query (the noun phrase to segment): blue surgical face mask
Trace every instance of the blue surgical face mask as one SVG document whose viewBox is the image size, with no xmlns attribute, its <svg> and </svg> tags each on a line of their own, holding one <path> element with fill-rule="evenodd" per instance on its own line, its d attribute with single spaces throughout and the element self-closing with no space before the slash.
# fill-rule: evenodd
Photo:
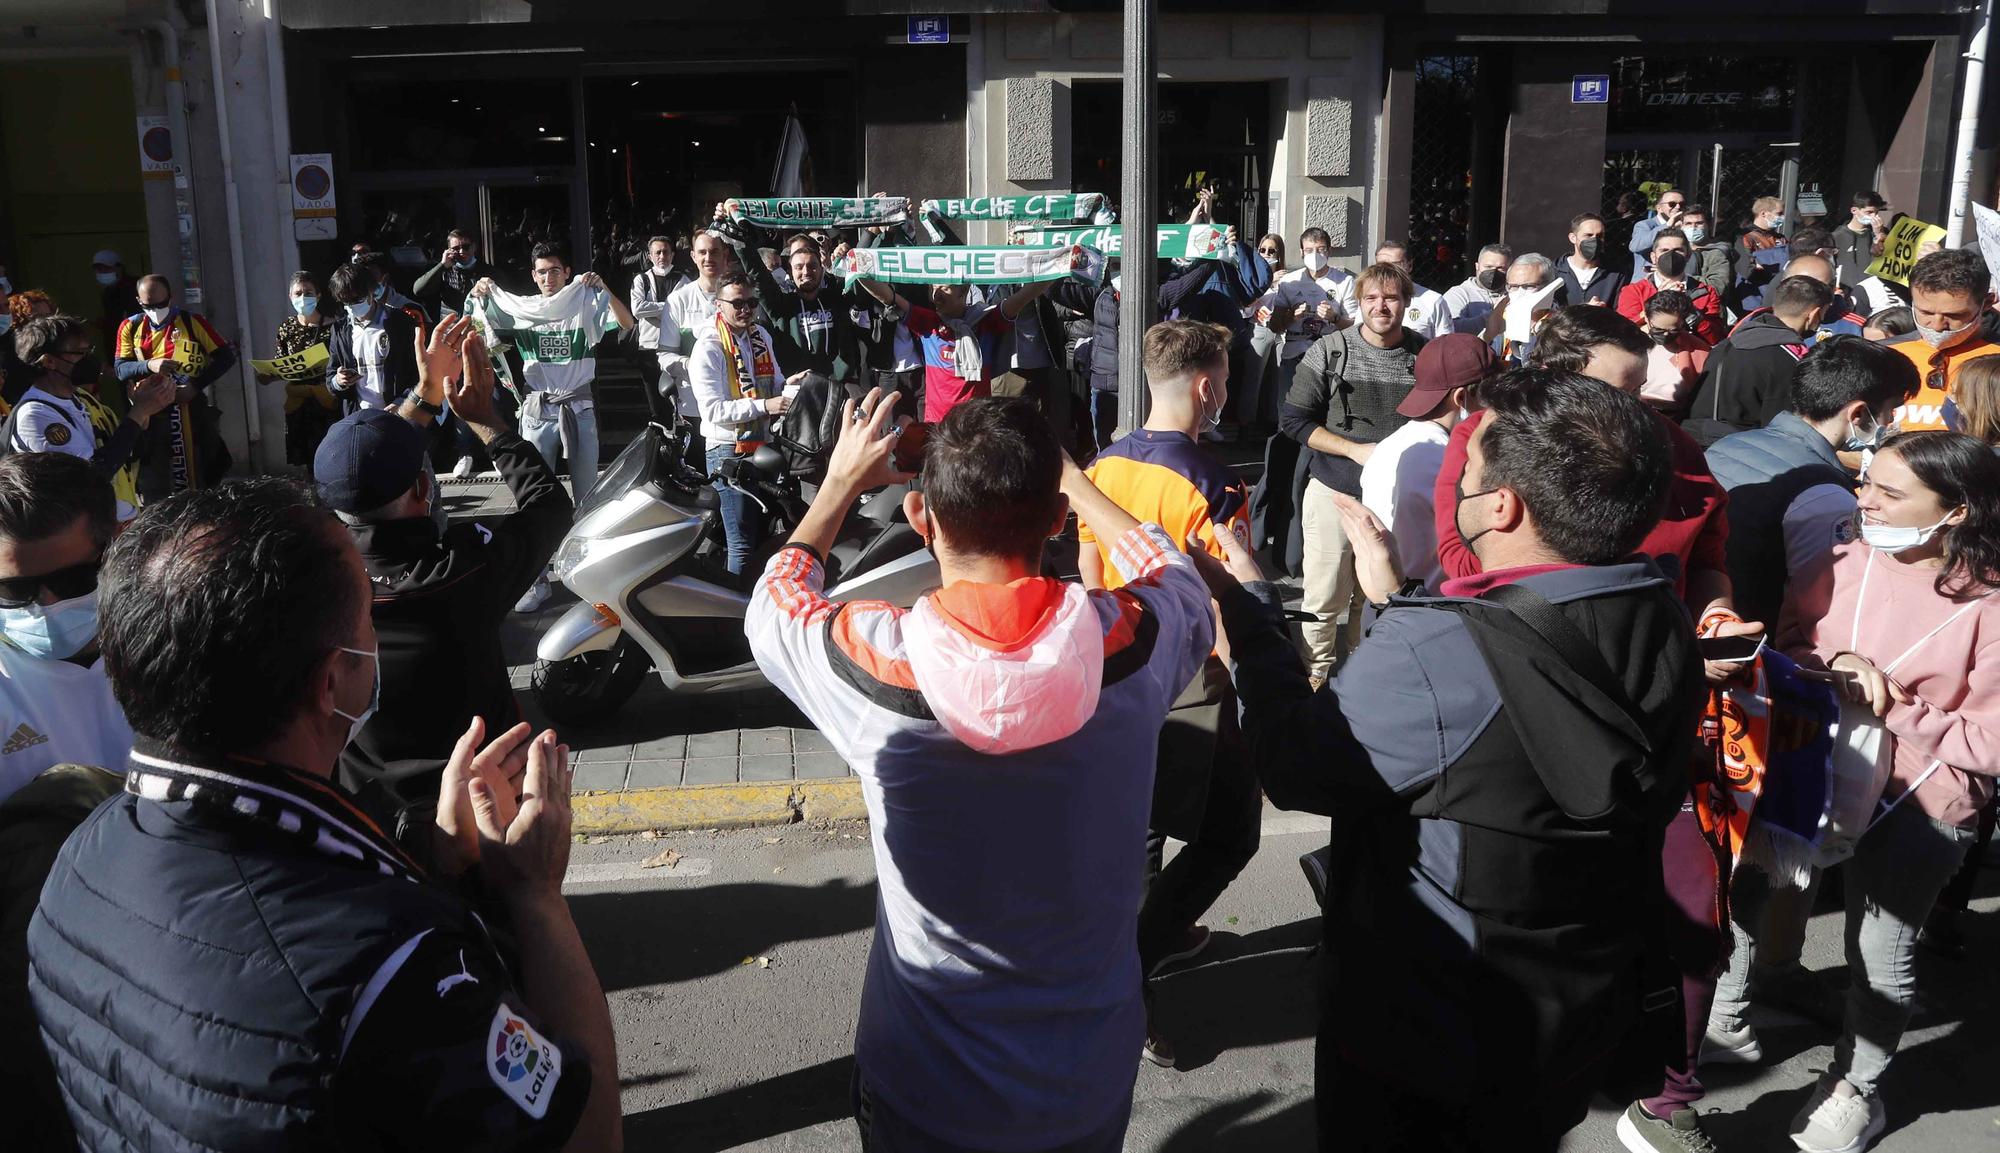
<svg viewBox="0 0 2000 1153">
<path fill-rule="evenodd" d="M 98 631 L 97 590 L 84 595 L 47 605 L 32 604 L 16 608 L 0 608 L 0 634 L 14 647 L 30 656 L 43 659 L 62 660 L 75 655 L 94 640 Z"/>
<path fill-rule="evenodd" d="M 471 268 L 474 262 L 472 258 L 468 257 L 463 259 L 452 262 L 455 269 L 462 271 Z"/>
<path fill-rule="evenodd" d="M 1866 434 L 1862 433 L 1858 426 L 1851 425 L 1843 443 L 1843 451 L 1854 452 L 1871 451 L 1879 447 L 1883 441 L 1896 430 L 1871 420 L 1872 427 Z"/>
<path fill-rule="evenodd" d="M 311 295 L 291 297 L 291 304 L 297 315 L 303 317 L 316 313 L 318 302 L 318 297 Z"/>
<path fill-rule="evenodd" d="M 379 709 L 382 684 L 379 650 L 361 650 L 340 645 L 340 651 L 368 657 L 374 665 L 374 681 L 369 703 L 359 715 L 349 714 L 336 708 L 334 714 L 350 721 L 350 729 L 346 743 L 351 745 L 368 721 Z"/>
<path fill-rule="evenodd" d="M 373 301 L 364 301 L 343 305 L 353 321 L 365 323 L 373 311 Z"/>
<path fill-rule="evenodd" d="M 10 314 L 3 310 L 0 310 L 0 334 L 5 334 L 12 328 L 12 319 Z"/>
<path fill-rule="evenodd" d="M 378 284 L 375 288 L 372 294 L 372 299 L 377 300 L 381 300 L 386 299 L 388 289 L 386 284 Z"/>
</svg>

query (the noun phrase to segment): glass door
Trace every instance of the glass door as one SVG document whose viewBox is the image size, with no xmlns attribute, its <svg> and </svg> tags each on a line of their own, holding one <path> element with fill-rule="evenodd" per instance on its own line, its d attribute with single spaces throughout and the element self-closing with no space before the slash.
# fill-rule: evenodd
<svg viewBox="0 0 2000 1153">
<path fill-rule="evenodd" d="M 494 266 L 496 282 L 509 290 L 525 293 L 533 291 L 531 250 L 539 243 L 555 243 L 567 253 L 572 268 L 587 268 L 589 263 L 570 250 L 574 239 L 571 215 L 571 191 L 568 181 L 538 181 L 526 183 L 487 182 L 479 186 L 479 207 L 483 251 Z"/>
</svg>

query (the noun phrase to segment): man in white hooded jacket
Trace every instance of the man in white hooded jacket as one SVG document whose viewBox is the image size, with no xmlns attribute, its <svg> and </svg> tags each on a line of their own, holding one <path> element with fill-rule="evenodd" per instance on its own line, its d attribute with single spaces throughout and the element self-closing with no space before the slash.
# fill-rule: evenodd
<svg viewBox="0 0 2000 1153">
<path fill-rule="evenodd" d="M 747 630 L 761 670 L 812 719 L 863 782 L 881 894 L 856 1039 L 856 1110 L 865 1148 L 1109 1153 L 1121 1148 L 1145 1026 L 1136 931 L 1156 744 L 1167 710 L 1213 648 L 1214 621 L 1206 588 L 1168 534 L 1121 511 L 1068 460 L 1034 405 L 1017 399 L 968 399 L 928 431 L 920 489 L 904 499 L 909 520 L 938 558 L 943 586 L 906 611 L 881 602 L 832 603 L 823 597 L 823 557 L 849 507 L 864 490 L 909 479 L 893 462 L 904 424 L 877 388 L 851 409 L 818 496 L 787 546 L 774 556 L 751 597 Z M 1040 577 L 1043 546 L 1072 508 L 1103 542 L 1126 584 L 1112 593 Z"/>
</svg>

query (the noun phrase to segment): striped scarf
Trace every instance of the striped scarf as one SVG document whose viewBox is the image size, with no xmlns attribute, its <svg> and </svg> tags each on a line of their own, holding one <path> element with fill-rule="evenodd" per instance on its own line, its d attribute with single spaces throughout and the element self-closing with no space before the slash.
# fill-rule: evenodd
<svg viewBox="0 0 2000 1153">
<path fill-rule="evenodd" d="M 202 806 L 233 819 L 248 821 L 297 840 L 321 854 L 371 867 L 383 875 L 421 881 L 423 870 L 335 785 L 283 766 L 230 761 L 223 767 L 198 765 L 159 746 L 142 744 L 131 752 L 125 791 L 161 804 L 184 802 Z M 254 769 L 255 776 L 248 775 L 242 769 Z"/>
<path fill-rule="evenodd" d="M 750 357 L 747 366 L 735 332 L 718 313 L 714 321 L 725 356 L 729 399 L 762 399 L 776 393 L 760 390 L 760 382 L 777 382 L 778 371 L 768 335 L 761 326 L 753 324 L 747 331 Z M 747 453 L 762 443 L 765 435 L 764 421 L 760 420 L 739 427 L 735 448 L 740 453 Z M 747 381 L 744 374 L 746 366 L 749 371 Z"/>
</svg>

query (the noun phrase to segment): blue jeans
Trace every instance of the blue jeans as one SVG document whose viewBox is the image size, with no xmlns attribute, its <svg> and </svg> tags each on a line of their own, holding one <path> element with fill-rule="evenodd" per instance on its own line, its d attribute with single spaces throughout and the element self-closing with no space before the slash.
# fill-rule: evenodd
<svg viewBox="0 0 2000 1153">
<path fill-rule="evenodd" d="M 1109 446 L 1117 436 L 1119 394 L 1115 391 L 1094 390 L 1090 391 L 1090 407 L 1094 449 L 1101 450 Z"/>
<path fill-rule="evenodd" d="M 717 478 L 713 483 L 719 495 L 721 518 L 725 535 L 728 572 L 739 576 L 746 566 L 752 552 L 760 542 L 764 531 L 764 512 L 750 497 Z M 735 454 L 734 445 L 709 446 L 706 455 L 707 470 L 713 476 L 718 472 L 721 462 Z"/>
<path fill-rule="evenodd" d="M 572 409 L 574 434 L 566 435 L 555 409 L 551 407 L 543 418 L 535 419 L 524 410 L 520 417 L 521 436 L 535 447 L 553 472 L 558 472 L 559 457 L 568 457 L 570 484 L 574 501 L 580 504 L 593 486 L 598 476 L 599 441 L 594 408 Z"/>
</svg>

